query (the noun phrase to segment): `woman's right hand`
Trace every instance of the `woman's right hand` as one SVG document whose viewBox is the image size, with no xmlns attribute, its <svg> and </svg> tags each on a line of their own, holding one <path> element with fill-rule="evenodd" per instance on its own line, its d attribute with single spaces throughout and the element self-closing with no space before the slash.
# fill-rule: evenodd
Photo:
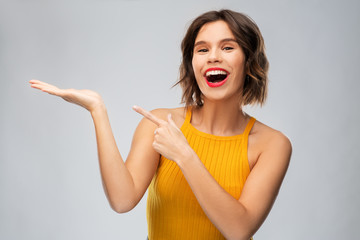
<svg viewBox="0 0 360 240">
<path fill-rule="evenodd" d="M 30 80 L 29 82 L 32 88 L 35 88 L 53 95 L 58 96 L 71 103 L 73 103 L 85 108 L 91 113 L 99 107 L 103 107 L 104 105 L 103 101 L 100 95 L 96 92 L 89 90 L 83 89 L 85 90 L 67 89 L 61 89 L 53 85 L 37 80 Z"/>
</svg>

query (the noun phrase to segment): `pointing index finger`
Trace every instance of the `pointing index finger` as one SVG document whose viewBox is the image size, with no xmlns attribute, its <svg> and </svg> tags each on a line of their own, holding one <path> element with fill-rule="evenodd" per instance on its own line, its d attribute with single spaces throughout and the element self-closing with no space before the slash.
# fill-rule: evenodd
<svg viewBox="0 0 360 240">
<path fill-rule="evenodd" d="M 133 109 L 138 113 L 142 115 L 146 118 L 151 121 L 158 126 L 160 126 L 163 122 L 164 121 L 158 118 L 154 115 L 148 111 L 138 106 L 133 106 Z"/>
</svg>

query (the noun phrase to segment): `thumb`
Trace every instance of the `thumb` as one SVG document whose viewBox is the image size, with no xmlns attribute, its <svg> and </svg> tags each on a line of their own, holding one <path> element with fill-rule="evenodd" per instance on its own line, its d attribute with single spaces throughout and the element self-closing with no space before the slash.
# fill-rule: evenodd
<svg viewBox="0 0 360 240">
<path fill-rule="evenodd" d="M 174 121 L 173 121 L 171 113 L 169 114 L 168 115 L 168 121 L 170 124 L 171 125 L 176 128 L 178 128 Z"/>
</svg>

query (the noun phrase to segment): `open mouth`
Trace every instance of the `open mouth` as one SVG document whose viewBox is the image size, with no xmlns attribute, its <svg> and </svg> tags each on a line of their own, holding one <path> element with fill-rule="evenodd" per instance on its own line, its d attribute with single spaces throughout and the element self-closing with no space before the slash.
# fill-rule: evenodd
<svg viewBox="0 0 360 240">
<path fill-rule="evenodd" d="M 212 87 L 218 87 L 224 84 L 226 81 L 228 74 L 228 72 L 222 69 L 210 69 L 206 72 L 205 77 L 209 86 Z"/>
</svg>

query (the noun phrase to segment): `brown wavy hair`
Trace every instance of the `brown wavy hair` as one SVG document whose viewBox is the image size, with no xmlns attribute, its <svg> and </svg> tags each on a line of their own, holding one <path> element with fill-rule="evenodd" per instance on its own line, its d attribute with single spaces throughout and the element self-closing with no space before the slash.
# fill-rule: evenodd
<svg viewBox="0 0 360 240">
<path fill-rule="evenodd" d="M 202 94 L 197 84 L 192 66 L 192 62 L 195 40 L 202 26 L 210 22 L 221 20 L 226 22 L 234 35 L 237 42 L 244 52 L 245 56 L 245 72 L 246 74 L 243 89 L 241 89 L 243 98 L 242 105 L 255 104 L 263 105 L 267 97 L 268 71 L 269 64 L 265 52 L 264 40 L 258 27 L 251 18 L 244 14 L 232 11 L 224 8 L 223 10 L 206 12 L 195 19 L 189 27 L 181 45 L 182 55 L 182 62 L 179 71 L 180 72 L 179 81 L 174 85 L 181 85 L 183 92 L 181 102 L 187 107 L 194 105 L 200 107 L 203 105 L 202 98 Z"/>
</svg>

